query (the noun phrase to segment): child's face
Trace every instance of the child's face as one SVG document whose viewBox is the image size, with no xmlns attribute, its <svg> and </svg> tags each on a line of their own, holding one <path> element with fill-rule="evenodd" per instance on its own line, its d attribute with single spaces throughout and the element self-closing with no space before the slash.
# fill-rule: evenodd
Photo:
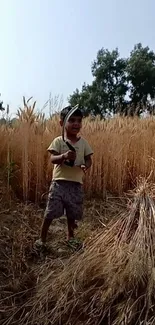
<svg viewBox="0 0 155 325">
<path fill-rule="evenodd" d="M 77 135 L 79 132 L 82 126 L 82 117 L 74 115 L 72 116 L 71 116 L 69 120 L 67 122 L 65 128 L 68 134 L 69 133 L 71 135 Z"/>
</svg>

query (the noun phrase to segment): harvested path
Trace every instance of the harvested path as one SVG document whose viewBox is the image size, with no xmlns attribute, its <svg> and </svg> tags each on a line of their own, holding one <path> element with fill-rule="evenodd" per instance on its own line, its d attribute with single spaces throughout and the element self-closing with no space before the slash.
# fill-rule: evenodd
<svg viewBox="0 0 155 325">
<path fill-rule="evenodd" d="M 15 319 L 19 318 L 21 312 L 17 312 L 21 305 L 29 299 L 33 294 L 36 285 L 42 275 L 48 274 L 49 266 L 53 268 L 53 272 L 58 272 L 64 266 L 68 259 L 73 253 L 71 249 L 67 247 L 65 240 L 66 240 L 67 227 L 65 218 L 54 221 L 50 229 L 48 239 L 49 245 L 49 249 L 46 255 L 38 255 L 33 247 L 35 241 L 38 237 L 40 231 L 44 210 L 32 204 L 25 205 L 16 199 L 12 193 L 8 193 L 6 185 L 3 179 L 3 175 L 0 173 L 0 324 L 6 324 L 11 314 L 15 314 Z M 84 241 L 93 236 L 93 231 L 97 232 L 99 228 L 104 227 L 108 221 L 109 216 L 111 217 L 117 213 L 123 208 L 122 203 L 109 201 L 106 203 L 100 200 L 86 201 L 84 211 L 84 219 L 77 232 L 77 236 Z M 15 321 L 10 325 L 19 323 Z"/>
</svg>

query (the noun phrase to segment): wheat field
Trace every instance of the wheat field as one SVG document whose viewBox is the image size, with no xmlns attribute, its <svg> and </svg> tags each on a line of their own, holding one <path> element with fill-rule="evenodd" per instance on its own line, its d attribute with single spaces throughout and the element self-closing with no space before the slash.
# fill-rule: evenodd
<svg viewBox="0 0 155 325">
<path fill-rule="evenodd" d="M 59 274 L 66 266 L 73 253 L 66 246 L 65 242 L 66 234 L 66 223 L 61 223 L 59 219 L 51 227 L 48 238 L 50 249 L 48 256 L 44 256 L 42 260 L 33 249 L 35 241 L 39 236 L 44 210 L 40 206 L 31 203 L 41 203 L 42 195 L 48 191 L 52 175 L 52 166 L 50 162 L 50 156 L 46 150 L 53 139 L 61 133 L 58 115 L 46 120 L 43 114 L 36 114 L 33 106 L 27 106 L 17 112 L 18 117 L 14 125 L 10 125 L 9 120 L 7 124 L 0 126 L 0 219 L 1 246 L 0 257 L 1 270 L 0 277 L 1 288 L 0 305 L 0 323 L 9 324 L 25 324 L 24 318 L 27 314 L 27 308 L 25 304 L 29 305 L 29 299 L 34 298 L 34 309 L 37 314 L 41 304 L 37 305 L 36 290 L 41 285 L 42 275 L 50 275 L 50 286 L 53 285 L 54 274 Z M 101 235 L 100 242 L 104 245 L 102 232 L 106 231 L 108 222 L 119 217 L 121 224 L 120 213 L 125 213 L 125 218 L 130 208 L 127 197 L 123 199 L 125 193 L 137 186 L 137 178 L 143 177 L 148 178 L 148 183 L 155 182 L 154 166 L 155 162 L 155 121 L 153 117 L 142 119 L 117 117 L 107 120 L 102 120 L 97 116 L 94 120 L 90 117 L 83 120 L 83 126 L 81 133 L 89 142 L 94 151 L 93 164 L 91 169 L 84 180 L 85 191 L 92 200 L 85 200 L 84 209 L 84 220 L 79 226 L 77 234 L 82 241 L 86 242 L 88 249 L 90 240 L 90 251 L 94 246 L 93 237 Z M 143 232 L 139 231 L 138 249 L 143 237 Z M 102 270 L 103 259 L 100 264 L 94 259 L 94 265 L 100 265 Z M 33 325 L 36 324 L 36 315 L 34 315 Z M 105 269 L 109 262 L 104 262 Z M 144 216 L 145 221 L 150 219 Z M 107 251 L 109 257 L 110 247 Z M 138 209 L 143 213 L 138 204 Z M 115 239 L 113 233 L 111 238 Z M 108 197 L 108 200 L 101 200 Z M 137 219 L 134 220 L 137 226 Z M 125 249 L 125 256 L 128 256 Z M 149 224 L 147 229 L 151 229 Z M 44 294 L 42 299 L 44 303 Z"/>
<path fill-rule="evenodd" d="M 93 165 L 84 181 L 84 186 L 87 193 L 91 195 L 97 195 L 105 197 L 107 192 L 109 192 L 116 196 L 121 196 L 125 192 L 134 187 L 136 183 L 136 178 L 140 176 L 149 177 L 151 181 L 155 181 L 155 173 L 154 169 L 155 163 L 155 121 L 153 117 L 142 119 L 134 117 L 134 118 L 117 117 L 107 120 L 102 120 L 98 117 L 91 119 L 90 117 L 83 120 L 83 127 L 81 133 L 89 142 L 94 151 L 93 161 Z M 52 175 L 52 169 L 47 148 L 53 139 L 62 133 L 59 124 L 59 116 L 57 115 L 50 119 L 46 120 L 42 114 L 36 114 L 33 107 L 26 107 L 18 112 L 18 119 L 13 127 L 8 124 L 0 126 L 0 166 L 3 170 L 6 178 L 8 186 L 12 188 L 18 196 L 26 201 L 33 201 L 38 202 L 43 194 L 48 190 Z"/>
</svg>

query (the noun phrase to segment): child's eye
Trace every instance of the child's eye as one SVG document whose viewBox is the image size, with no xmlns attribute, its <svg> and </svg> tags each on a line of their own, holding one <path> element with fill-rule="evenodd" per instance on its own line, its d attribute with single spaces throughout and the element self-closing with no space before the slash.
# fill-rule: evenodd
<svg viewBox="0 0 155 325">
<path fill-rule="evenodd" d="M 69 122 L 74 123 L 75 121 L 75 120 L 71 118 L 70 120 L 69 118 Z"/>
<path fill-rule="evenodd" d="M 70 117 L 69 122 L 73 123 L 77 123 L 75 122 L 81 123 L 82 120 L 81 119 L 77 119 L 71 118 Z"/>
</svg>

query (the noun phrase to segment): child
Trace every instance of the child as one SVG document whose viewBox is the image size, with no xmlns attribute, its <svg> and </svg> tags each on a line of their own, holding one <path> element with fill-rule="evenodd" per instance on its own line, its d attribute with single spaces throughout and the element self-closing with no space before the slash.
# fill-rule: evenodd
<svg viewBox="0 0 155 325">
<path fill-rule="evenodd" d="M 41 238 L 36 241 L 36 247 L 44 247 L 46 243 L 46 239 L 49 227 L 53 219 L 61 217 L 65 212 L 67 217 L 68 231 L 68 243 L 72 245 L 77 244 L 77 241 L 74 237 L 74 229 L 77 228 L 76 221 L 82 219 L 83 207 L 83 195 L 82 184 L 83 174 L 86 173 L 87 169 L 91 167 L 92 162 L 91 158 L 93 151 L 86 140 L 78 135 L 82 125 L 82 120 L 83 116 L 81 110 L 77 109 L 70 117 L 65 126 L 66 138 L 75 149 L 75 152 L 70 150 L 65 142 L 63 141 L 62 136 L 56 137 L 47 150 L 51 153 L 51 161 L 54 165 L 52 182 L 50 187 L 47 205 L 45 212 L 45 216 L 41 232 Z M 72 108 L 73 107 L 68 106 L 61 111 L 60 118 L 60 124 L 62 128 L 65 117 Z M 65 162 L 69 160 L 75 160 L 74 166 L 70 167 Z"/>
</svg>

